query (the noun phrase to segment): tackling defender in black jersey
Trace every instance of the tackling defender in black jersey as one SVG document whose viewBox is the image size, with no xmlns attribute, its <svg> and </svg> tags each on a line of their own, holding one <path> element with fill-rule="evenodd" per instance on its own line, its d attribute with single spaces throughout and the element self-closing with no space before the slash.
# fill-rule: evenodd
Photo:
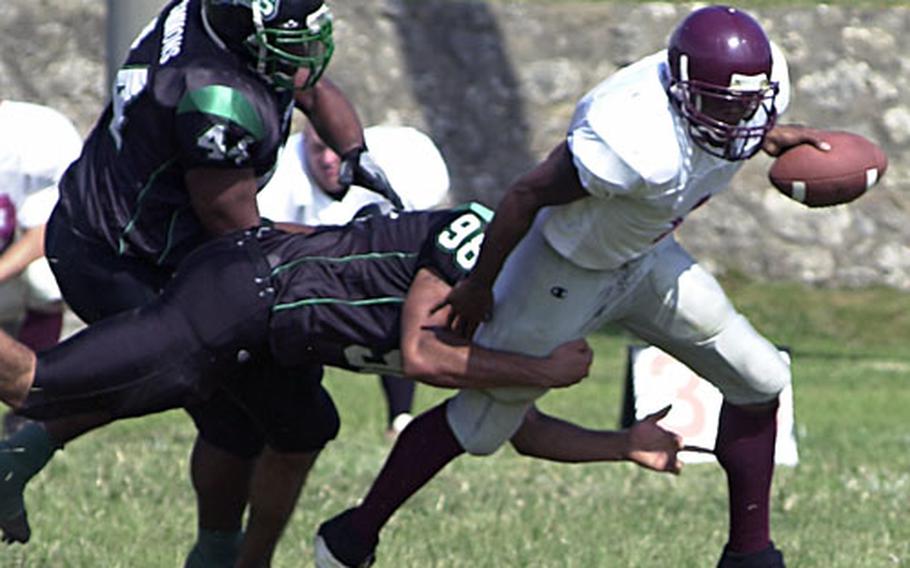
<svg viewBox="0 0 910 568">
<path fill-rule="evenodd" d="M 129 290 L 114 287 L 107 300 L 98 300 L 97 287 L 83 285 L 95 275 L 82 273 L 102 268 L 127 273 L 151 293 L 145 300 L 150 300 L 182 258 L 211 235 L 258 225 L 254 194 L 269 180 L 279 151 L 288 136 L 294 104 L 317 114 L 316 125 L 349 122 L 331 139 L 344 138 L 362 146 L 362 130 L 351 108 L 329 82 L 318 82 L 333 50 L 330 13 L 320 0 L 302 1 L 305 18 L 297 17 L 298 50 L 307 56 L 286 55 L 302 67 L 297 80 L 310 88 L 296 91 L 284 67 L 251 70 L 251 48 L 242 42 L 227 43 L 237 25 L 226 16 L 245 17 L 252 32 L 251 8 L 242 9 L 216 0 L 172 1 L 140 35 L 115 79 L 111 100 L 85 144 L 83 153 L 61 180 L 61 196 L 48 232 L 49 255 L 74 311 L 89 323 L 123 309 L 124 304 L 139 304 L 142 299 L 118 297 Z M 72 257 L 94 252 L 89 268 Z M 297 14 L 288 7 L 287 14 L 275 14 L 290 22 Z M 229 22 L 225 31 L 212 27 L 220 18 Z M 254 2 L 257 14 L 262 5 L 280 3 Z M 281 34 L 292 34 L 278 21 Z"/>
<path fill-rule="evenodd" d="M 565 343 L 545 359 L 492 351 L 471 344 L 446 331 L 446 312 L 433 309 L 473 265 L 490 211 L 473 205 L 452 210 L 364 218 L 345 226 L 317 228 L 311 235 L 289 234 L 265 226 L 236 233 L 206 243 L 186 258 L 161 296 L 150 304 L 92 325 L 53 349 L 37 355 L 7 336 L 0 336 L 0 398 L 27 416 L 40 419 L 77 414 L 88 408 L 104 410 L 112 419 L 146 414 L 205 400 L 220 385 L 255 419 L 256 428 L 246 434 L 283 451 L 316 453 L 337 434 L 339 422 L 334 405 L 321 384 L 323 363 L 363 372 L 398 372 L 435 386 L 479 388 L 510 385 L 569 386 L 587 374 L 592 355 L 584 339 Z M 657 415 L 622 433 L 591 431 L 533 412 L 515 447 L 527 455 L 562 461 L 627 459 L 656 470 L 677 471 L 678 437 L 656 426 Z"/>
<path fill-rule="evenodd" d="M 322 364 L 363 372 L 383 371 L 409 375 L 435 385 L 476 387 L 509 384 L 571 384 L 583 377 L 591 357 L 583 342 L 573 342 L 578 357 L 542 359 L 495 354 L 496 373 L 482 361 L 489 352 L 473 346 L 471 368 L 466 365 L 464 340 L 448 344 L 453 354 L 433 357 L 432 370 L 420 359 L 431 359 L 414 338 L 431 331 L 436 341 L 445 342 L 428 326 L 431 314 L 425 298 L 429 281 L 447 289 L 468 273 L 490 211 L 474 205 L 460 209 L 402 214 L 399 218 L 370 217 L 340 227 L 321 227 L 309 236 L 287 233 L 267 227 L 246 230 L 207 243 L 188 256 L 160 298 L 145 306 L 104 320 L 38 357 L 33 388 L 19 406 L 20 414 L 45 420 L 102 408 L 114 418 L 137 416 L 168 408 L 193 405 L 210 396 L 215 386 L 225 384 L 232 390 L 268 391 L 256 397 L 267 407 L 255 413 L 259 425 L 277 418 L 277 406 L 288 405 L 287 420 L 307 423 L 265 430 L 277 432 L 326 432 L 307 444 L 292 436 L 287 440 L 269 440 L 272 445 L 288 451 L 312 451 L 321 448 L 338 430 L 333 408 L 314 412 L 300 412 L 300 398 L 280 395 L 275 375 L 261 369 L 295 370 L 285 374 L 291 390 L 319 386 Z M 251 408 L 254 397 L 236 396 L 240 405 Z M 506 366 L 515 359 L 528 368 Z"/>
<path fill-rule="evenodd" d="M 278 150 L 285 140 L 294 106 L 306 113 L 324 139 L 346 159 L 348 180 L 394 198 L 392 189 L 365 152 L 361 124 L 348 99 L 323 74 L 334 49 L 331 14 L 321 0 L 171 0 L 137 38 L 115 80 L 110 102 L 87 140 L 82 154 L 60 182 L 60 201 L 47 227 L 46 251 L 66 302 L 84 320 L 91 323 L 154 300 L 180 260 L 206 239 L 260 224 L 254 196 L 273 168 Z M 198 498 L 200 535 L 189 566 L 207 564 L 207 540 L 217 548 L 238 541 L 254 463 L 247 445 L 215 444 L 210 440 L 234 440 L 225 429 L 249 419 L 226 397 L 189 409 L 201 431 L 193 452 L 191 471 Z M 102 413 L 89 413 L 66 420 L 31 426 L 21 437 L 3 442 L 34 457 L 21 475 L 37 474 L 62 444 L 107 420 Z M 21 494 L 10 492 L 0 495 L 0 528 L 7 540 L 26 541 L 30 535 Z M 267 514 L 251 516 L 245 540 L 261 550 L 272 546 L 280 533 L 286 508 L 269 512 L 267 503 L 256 509 Z M 258 484 L 271 490 L 264 503 L 291 502 L 309 462 L 294 465 L 292 456 L 282 456 L 280 468 L 298 472 L 294 480 Z M 263 450 L 257 474 L 267 475 L 273 454 Z M 18 467 L 0 451 L 0 477 Z"/>
</svg>

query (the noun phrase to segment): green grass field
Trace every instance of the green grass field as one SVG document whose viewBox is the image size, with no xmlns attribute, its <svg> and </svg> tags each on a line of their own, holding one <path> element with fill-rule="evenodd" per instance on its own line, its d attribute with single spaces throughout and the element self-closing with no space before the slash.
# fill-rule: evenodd
<svg viewBox="0 0 910 568">
<path fill-rule="evenodd" d="M 826 291 L 779 283 L 759 284 L 735 278 L 726 280 L 727 290 L 756 326 L 775 341 L 793 348 L 796 411 L 801 463 L 797 468 L 779 468 L 773 495 L 774 536 L 793 567 L 910 567 L 910 349 L 910 296 L 889 290 Z M 691 465 L 677 478 L 647 472 L 628 464 L 558 465 L 522 458 L 508 448 L 489 458 L 461 458 L 396 515 L 384 534 L 378 566 L 694 567 L 712 566 L 726 537 L 726 494 L 722 472 L 714 465 Z M 34 481 L 27 494 L 34 534 L 32 543 L 0 552 L 2 567 L 178 567 L 194 537 L 194 502 L 186 474 L 193 429 L 184 414 L 173 412 L 112 427 L 72 444 Z M 344 426 L 316 468 L 275 560 L 278 567 L 311 565 L 311 535 L 320 520 L 353 504 L 364 493 L 389 447 L 382 437 L 383 403 L 376 379 L 332 372 L 327 381 L 341 408 Z M 590 426 L 615 427 L 619 418 L 625 347 L 631 339 L 607 330 L 592 339 L 597 355 L 593 375 L 581 385 L 545 397 L 543 408 Z M 418 406 L 423 409 L 445 394 L 428 388 L 418 388 Z"/>
</svg>

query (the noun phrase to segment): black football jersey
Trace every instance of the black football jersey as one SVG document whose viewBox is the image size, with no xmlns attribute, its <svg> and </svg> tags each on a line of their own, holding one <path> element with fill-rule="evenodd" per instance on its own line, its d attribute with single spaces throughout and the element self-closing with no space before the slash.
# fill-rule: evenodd
<svg viewBox="0 0 910 568">
<path fill-rule="evenodd" d="M 280 93 L 269 87 L 241 58 L 225 48 L 205 30 L 201 14 L 202 0 L 173 0 L 135 41 L 123 66 L 117 74 L 110 102 L 87 140 L 80 158 L 71 166 L 61 182 L 60 206 L 66 211 L 76 231 L 109 244 L 116 252 L 172 269 L 186 253 L 205 239 L 204 230 L 192 209 L 184 179 L 187 171 L 196 168 L 253 168 L 262 188 L 273 170 L 279 150 L 288 136 L 293 105 L 292 92 Z"/>
<path fill-rule="evenodd" d="M 263 247 L 273 271 L 276 293 L 271 322 L 271 348 L 274 356 L 283 365 L 292 366 L 307 363 L 319 363 L 361 372 L 401 373 L 400 336 L 401 310 L 411 284 L 419 269 L 426 267 L 450 285 L 467 275 L 476 260 L 486 225 L 493 213 L 481 205 L 474 203 L 450 210 L 403 213 L 393 217 L 375 216 L 355 221 L 343 227 L 324 227 L 305 239 L 279 233 L 264 240 Z"/>
</svg>

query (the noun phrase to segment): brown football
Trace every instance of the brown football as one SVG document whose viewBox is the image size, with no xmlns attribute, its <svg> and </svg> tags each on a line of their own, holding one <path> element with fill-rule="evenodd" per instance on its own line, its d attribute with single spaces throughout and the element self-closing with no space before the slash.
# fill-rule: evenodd
<svg viewBox="0 0 910 568">
<path fill-rule="evenodd" d="M 809 144 L 801 144 L 786 151 L 774 161 L 768 175 L 771 182 L 781 193 L 810 207 L 821 207 L 847 203 L 857 198 L 878 182 L 885 173 L 888 161 L 885 153 L 877 144 L 860 135 L 842 131 L 827 131 L 821 137 L 832 146 L 829 151 L 822 151 Z"/>
</svg>

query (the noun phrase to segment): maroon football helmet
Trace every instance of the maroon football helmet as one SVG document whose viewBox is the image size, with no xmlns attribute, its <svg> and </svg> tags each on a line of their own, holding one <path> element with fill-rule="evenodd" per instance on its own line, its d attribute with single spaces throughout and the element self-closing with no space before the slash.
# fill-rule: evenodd
<svg viewBox="0 0 910 568">
<path fill-rule="evenodd" d="M 765 135 L 773 127 L 777 117 L 775 101 L 779 84 L 771 81 L 772 55 L 770 43 L 760 24 L 745 12 L 726 6 L 712 6 L 696 10 L 679 24 L 670 38 L 668 55 L 671 78 L 669 89 L 670 99 L 688 123 L 690 135 L 695 143 L 711 154 L 731 161 L 747 159 L 759 151 Z"/>
</svg>

